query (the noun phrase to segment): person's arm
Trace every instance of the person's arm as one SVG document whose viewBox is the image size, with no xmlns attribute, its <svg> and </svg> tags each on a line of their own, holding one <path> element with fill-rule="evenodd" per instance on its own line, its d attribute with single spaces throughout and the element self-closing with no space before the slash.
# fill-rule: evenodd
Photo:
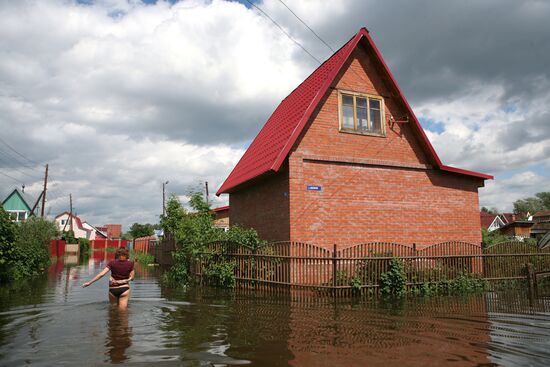
<svg viewBox="0 0 550 367">
<path fill-rule="evenodd" d="M 103 277 L 104 276 L 110 271 L 109 267 L 105 267 L 102 271 L 95 276 L 92 280 L 83 284 L 82 283 L 82 287 L 87 287 Z"/>
<path fill-rule="evenodd" d="M 132 270 L 129 275 L 129 278 L 121 280 L 114 280 L 114 283 L 118 285 L 124 284 L 128 284 L 129 282 L 134 280 L 134 276 L 135 276 L 134 270 Z"/>
</svg>

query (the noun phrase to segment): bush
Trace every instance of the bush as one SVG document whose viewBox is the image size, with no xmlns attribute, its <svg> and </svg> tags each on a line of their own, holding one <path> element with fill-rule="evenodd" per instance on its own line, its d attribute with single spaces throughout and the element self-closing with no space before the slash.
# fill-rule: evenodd
<svg viewBox="0 0 550 367">
<path fill-rule="evenodd" d="M 389 264 L 389 268 L 387 272 L 382 273 L 380 277 L 380 291 L 382 295 L 387 296 L 401 296 L 405 295 L 406 291 L 406 285 L 407 281 L 403 263 L 400 259 L 396 258 L 392 258 Z"/>
<path fill-rule="evenodd" d="M 203 197 L 201 193 L 192 193 L 189 203 L 193 211 L 187 212 L 176 196 L 170 196 L 166 206 L 166 214 L 162 216 L 160 222 L 165 231 L 174 236 L 177 244 L 177 251 L 173 254 L 174 264 L 167 276 L 167 280 L 183 283 L 189 282 L 191 276 L 190 271 L 192 263 L 198 260 L 206 250 L 208 244 L 215 241 L 228 241 L 242 245 L 251 249 L 255 249 L 263 245 L 264 241 L 260 240 L 256 231 L 252 229 L 245 229 L 238 226 L 233 226 L 226 232 L 213 226 L 213 215 Z M 233 287 L 235 282 L 233 274 L 235 264 L 219 255 L 205 271 L 205 276 L 210 279 L 212 284 L 223 287 Z"/>
<path fill-rule="evenodd" d="M 15 227 L 11 221 L 7 212 L 0 205 L 0 282 L 3 282 L 9 280 L 9 269 L 14 258 Z"/>
<path fill-rule="evenodd" d="M 204 274 L 208 282 L 212 285 L 224 288 L 232 288 L 235 286 L 236 278 L 235 280 L 234 270 L 236 266 L 235 262 L 226 261 L 211 264 L 204 269 Z"/>
<path fill-rule="evenodd" d="M 142 265 L 148 265 L 154 263 L 154 256 L 150 254 L 143 252 L 139 252 L 131 251 L 131 256 L 134 260 Z"/>
<path fill-rule="evenodd" d="M 10 250 L 9 258 L 1 276 L 3 281 L 9 281 L 23 279 L 43 272 L 49 266 L 50 262 L 49 241 L 57 235 L 57 230 L 55 224 L 40 218 L 31 218 L 15 227 L 15 236 L 13 244 Z"/>
<path fill-rule="evenodd" d="M 89 240 L 84 238 L 80 238 L 78 241 L 79 243 L 79 247 L 80 255 L 89 254 L 91 250 L 90 246 L 90 242 Z"/>
</svg>

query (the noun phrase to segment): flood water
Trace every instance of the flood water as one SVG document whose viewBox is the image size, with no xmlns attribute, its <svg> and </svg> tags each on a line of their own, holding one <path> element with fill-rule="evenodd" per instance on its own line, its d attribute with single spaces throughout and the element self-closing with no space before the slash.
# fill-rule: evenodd
<svg viewBox="0 0 550 367">
<path fill-rule="evenodd" d="M 418 299 L 395 303 L 377 301 L 349 302 L 334 304 L 312 300 L 292 301 L 286 297 L 259 296 L 230 293 L 211 289 L 174 290 L 161 286 L 158 279 L 159 274 L 147 267 L 138 269 L 128 311 L 113 309 L 107 301 L 107 278 L 85 289 L 79 286 L 104 267 L 106 258 L 113 254 L 94 253 L 94 258 L 77 264 L 74 258 L 52 265 L 46 276 L 16 289 L 0 289 L 0 366 L 43 365 L 95 365 L 114 364 L 174 366 L 222 366 L 243 365 L 266 366 L 424 366 L 428 365 L 473 366 L 550 366 L 550 297 L 540 297 L 531 302 L 523 293 L 490 293 L 470 297 Z"/>
</svg>

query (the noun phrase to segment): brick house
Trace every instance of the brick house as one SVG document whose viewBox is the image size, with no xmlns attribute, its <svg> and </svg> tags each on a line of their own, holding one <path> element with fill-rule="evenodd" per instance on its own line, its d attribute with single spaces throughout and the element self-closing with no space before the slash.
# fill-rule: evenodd
<svg viewBox="0 0 550 367">
<path fill-rule="evenodd" d="M 493 176 L 443 165 L 366 29 L 363 28 L 349 41 L 329 58 L 281 102 L 216 194 L 229 193 L 230 223 L 255 228 L 262 238 L 273 241 L 299 241 L 323 246 L 340 245 L 379 241 L 423 245 L 453 240 L 460 240 L 477 244 L 481 242 L 478 189 Z"/>
<path fill-rule="evenodd" d="M 221 206 L 223 207 L 218 207 L 211 210 L 211 211 L 214 215 L 213 222 L 213 226 L 217 228 L 224 229 L 222 230 L 227 231 L 229 228 L 229 217 L 230 207 L 228 206 Z"/>
</svg>

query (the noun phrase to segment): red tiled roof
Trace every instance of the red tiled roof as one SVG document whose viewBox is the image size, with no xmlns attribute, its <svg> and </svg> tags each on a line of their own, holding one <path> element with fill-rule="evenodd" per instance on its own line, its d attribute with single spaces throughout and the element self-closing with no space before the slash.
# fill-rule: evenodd
<svg viewBox="0 0 550 367">
<path fill-rule="evenodd" d="M 541 211 L 543 212 L 538 212 L 532 216 L 535 217 L 550 216 L 550 211 Z"/>
<path fill-rule="evenodd" d="M 221 206 L 223 207 L 218 207 L 210 210 L 213 212 L 218 212 L 228 210 L 230 209 L 230 206 Z"/>
<path fill-rule="evenodd" d="M 500 215 L 501 219 L 503 219 L 503 221 L 506 225 L 506 223 L 510 223 L 516 220 L 516 215 L 513 213 L 503 213 L 501 214 Z"/>
<path fill-rule="evenodd" d="M 496 215 L 490 213 L 484 212 L 480 212 L 481 226 L 486 229 L 490 226 L 496 217 Z"/>
<path fill-rule="evenodd" d="M 216 194 L 227 193 L 250 180 L 270 172 L 277 172 L 280 168 L 314 111 L 348 58 L 361 40 L 365 39 L 373 50 L 394 87 L 399 94 L 412 119 L 412 126 L 431 158 L 439 169 L 484 179 L 492 179 L 492 176 L 484 174 L 443 165 L 432 146 L 398 85 L 366 29 L 362 27 L 357 34 L 330 57 L 280 103 Z"/>
</svg>

